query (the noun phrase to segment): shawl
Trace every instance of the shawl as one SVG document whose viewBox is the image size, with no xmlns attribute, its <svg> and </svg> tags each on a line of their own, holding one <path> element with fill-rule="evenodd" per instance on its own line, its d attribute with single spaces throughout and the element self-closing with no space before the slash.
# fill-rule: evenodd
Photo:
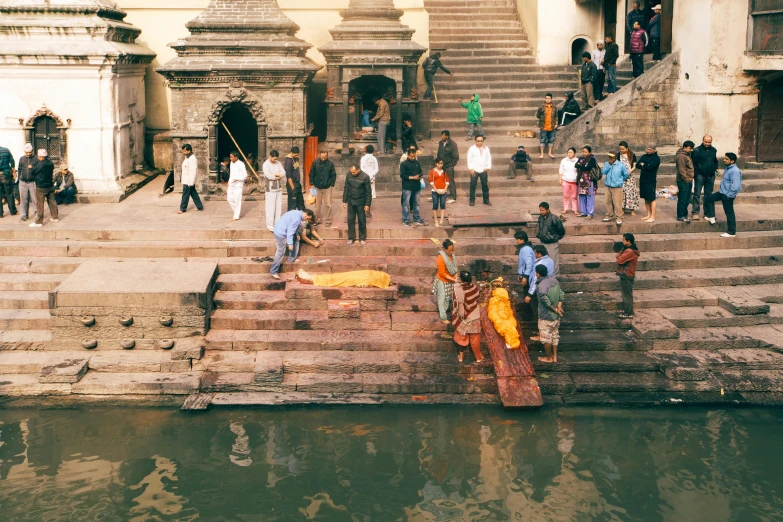
<svg viewBox="0 0 783 522">
<path fill-rule="evenodd" d="M 478 327 L 480 332 L 480 316 L 478 309 L 478 305 L 480 293 L 478 286 L 471 283 L 454 284 L 452 323 L 454 328 L 465 334 L 461 331 L 467 329 L 469 333 L 479 333 L 476 331 L 470 331 L 474 325 Z"/>
<path fill-rule="evenodd" d="M 451 275 L 456 276 L 458 268 L 457 267 L 457 263 L 456 256 L 452 256 L 451 260 L 448 255 L 443 251 L 441 251 L 440 254 L 444 261 L 447 269 Z"/>
</svg>

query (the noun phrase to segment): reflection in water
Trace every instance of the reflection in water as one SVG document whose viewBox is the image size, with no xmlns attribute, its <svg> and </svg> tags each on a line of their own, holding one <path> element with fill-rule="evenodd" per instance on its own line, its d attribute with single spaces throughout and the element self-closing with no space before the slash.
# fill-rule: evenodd
<svg viewBox="0 0 783 522">
<path fill-rule="evenodd" d="M 538 412 L 507 413 L 494 408 L 402 408 L 384 407 L 214 411 L 193 415 L 155 410 L 0 411 L 0 520 L 153 520 L 288 521 L 292 520 L 445 522 L 450 521 L 728 521 L 783 520 L 783 482 L 779 477 L 779 462 L 783 461 L 783 439 L 777 434 L 783 412 L 777 410 L 549 409 Z"/>
</svg>

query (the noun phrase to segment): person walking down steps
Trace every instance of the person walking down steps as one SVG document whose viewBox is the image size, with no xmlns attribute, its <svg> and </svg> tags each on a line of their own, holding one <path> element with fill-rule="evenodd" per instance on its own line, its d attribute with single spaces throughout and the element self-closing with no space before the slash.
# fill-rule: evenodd
<svg viewBox="0 0 783 522">
<path fill-rule="evenodd" d="M 236 151 L 232 151 L 229 156 L 230 160 L 230 176 L 228 184 L 227 200 L 233 211 L 233 216 L 232 221 L 238 221 L 240 217 L 245 179 L 247 179 L 247 171 L 244 163 L 239 160 L 239 153 Z"/>
<path fill-rule="evenodd" d="M 623 308 L 620 318 L 625 319 L 632 319 L 634 316 L 633 291 L 638 260 L 640 256 L 639 250 L 635 243 L 634 234 L 627 233 L 622 236 L 623 249 L 617 254 L 617 274 L 620 279 L 622 304 Z"/>
<path fill-rule="evenodd" d="M 467 109 L 467 119 L 468 129 L 466 141 L 472 141 L 474 138 L 474 131 L 476 136 L 486 137 L 485 136 L 482 125 L 483 119 L 483 110 L 480 101 L 480 97 L 478 94 L 474 94 L 469 102 L 465 102 L 460 98 L 458 101 L 462 107 Z"/>
</svg>

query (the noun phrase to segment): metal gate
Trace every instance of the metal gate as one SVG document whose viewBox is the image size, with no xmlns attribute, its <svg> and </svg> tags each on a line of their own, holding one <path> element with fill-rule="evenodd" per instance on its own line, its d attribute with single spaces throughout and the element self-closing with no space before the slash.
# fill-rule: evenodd
<svg viewBox="0 0 783 522">
<path fill-rule="evenodd" d="M 762 89 L 759 117 L 758 160 L 763 161 L 783 161 L 783 77 L 774 81 L 766 83 Z"/>
<path fill-rule="evenodd" d="M 33 128 L 34 136 L 34 141 L 33 145 L 35 150 L 43 149 L 47 150 L 49 158 L 55 164 L 61 160 L 60 133 L 55 120 L 48 116 L 39 116 L 34 122 Z"/>
</svg>

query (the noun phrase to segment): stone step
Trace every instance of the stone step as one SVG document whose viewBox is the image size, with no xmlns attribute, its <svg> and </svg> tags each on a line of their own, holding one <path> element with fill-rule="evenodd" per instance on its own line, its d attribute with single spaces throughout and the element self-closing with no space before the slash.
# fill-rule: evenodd
<svg viewBox="0 0 783 522">
<path fill-rule="evenodd" d="M 227 291 L 278 291 L 285 290 L 286 281 L 274 278 L 268 273 L 246 274 L 220 274 L 217 280 L 216 290 Z"/>
<path fill-rule="evenodd" d="M 8 310 L 0 309 L 0 329 L 5 330 L 44 330 L 50 327 L 52 322 L 48 309 L 42 310 L 31 309 L 25 310 Z"/>
<path fill-rule="evenodd" d="M 66 276 L 59 274 L 31 274 L 27 273 L 11 274 L 0 273 L 0 291 L 47 291 L 52 290 L 62 282 Z"/>
<path fill-rule="evenodd" d="M 51 333 L 48 329 L 34 330 L 6 330 L 0 331 L 0 351 L 11 350 L 24 350 L 35 351 L 47 349 L 53 339 Z"/>
<path fill-rule="evenodd" d="M 707 306 L 702 308 L 682 307 L 677 307 L 660 309 L 656 309 L 662 316 L 679 328 L 740 327 L 767 324 L 770 322 L 770 318 L 767 314 L 757 315 L 736 315 L 728 311 L 721 307 L 713 306 Z"/>
<path fill-rule="evenodd" d="M 500 35 L 488 40 L 475 38 L 468 41 L 453 38 L 449 40 L 439 40 L 435 42 L 430 42 L 431 47 L 446 48 L 441 52 L 444 56 L 458 50 L 479 50 L 490 49 L 502 51 L 510 50 L 526 52 L 532 52 L 532 48 L 527 40 L 519 39 L 507 38 L 508 35 Z"/>
<path fill-rule="evenodd" d="M 572 372 L 570 373 L 552 374 L 550 379 L 541 378 L 537 379 L 543 395 L 569 394 L 577 392 L 592 393 L 633 392 L 705 392 L 719 389 L 718 383 L 713 380 L 684 382 L 671 380 L 661 373 L 655 372 L 629 372 L 625 373 L 611 372 Z"/>
<path fill-rule="evenodd" d="M 544 355 L 543 350 L 538 350 L 530 354 L 537 374 L 561 372 L 657 372 L 660 368 L 660 361 L 654 357 L 645 353 L 629 351 L 589 351 L 585 352 L 569 351 L 562 353 L 558 352 L 558 363 L 541 362 L 538 358 Z"/>
<path fill-rule="evenodd" d="M 628 319 L 621 319 L 615 314 L 602 311 L 576 311 L 565 313 L 561 321 L 560 331 L 572 331 L 576 333 L 583 331 L 598 330 L 622 330 L 627 331 L 631 329 L 632 324 L 632 320 Z M 525 331 L 537 331 L 537 321 L 526 321 L 522 318 L 519 319 L 522 324 Z"/>
<path fill-rule="evenodd" d="M 669 288 L 689 288 L 769 284 L 780 284 L 783 280 L 783 266 L 773 265 L 771 266 L 756 266 L 725 268 L 715 268 L 707 270 L 693 269 L 653 271 L 645 271 L 637 272 L 634 289 L 639 290 Z M 560 282 L 566 292 L 591 292 L 619 290 L 619 278 L 614 274 L 599 273 L 579 275 L 573 274 L 560 276 Z"/>
<path fill-rule="evenodd" d="M 215 307 L 224 310 L 327 310 L 327 301 L 322 299 L 287 299 L 284 291 L 218 291 L 215 296 Z M 393 301 L 380 302 L 378 307 L 370 307 L 368 302 L 361 302 L 360 306 L 366 311 L 385 309 L 391 311 L 430 312 L 437 312 L 437 304 L 432 295 L 404 295 Z"/>
<path fill-rule="evenodd" d="M 497 385 L 494 376 L 470 375 L 472 376 L 389 373 L 338 374 L 301 373 L 303 374 L 286 374 L 279 391 L 293 391 L 311 393 L 331 393 L 406 394 L 457 393 L 469 394 L 482 393 L 497 393 Z"/>
<path fill-rule="evenodd" d="M 83 352 L 70 352 L 14 351 L 12 352 L 0 352 L 0 374 L 39 374 L 40 382 L 45 383 L 69 383 L 78 382 L 87 370 L 87 364 L 90 354 Z"/>
<path fill-rule="evenodd" d="M 610 330 L 569 330 L 565 326 L 560 329 L 560 337 L 559 352 L 586 352 L 615 351 L 633 351 L 638 349 L 636 340 L 624 329 Z M 532 341 L 528 339 L 535 329 L 524 329 L 525 341 L 530 349 L 540 350 L 542 346 L 539 341 Z"/>
<path fill-rule="evenodd" d="M 91 371 L 117 373 L 148 373 L 155 372 L 174 373 L 191 372 L 191 359 L 179 360 L 172 360 L 171 352 L 156 350 L 108 350 L 102 351 L 89 352 L 89 367 Z M 84 357 L 84 352 L 80 352 Z"/>
<path fill-rule="evenodd" d="M 43 258 L 35 258 L 31 259 L 28 255 L 23 257 L 0 257 L 0 273 L 5 274 L 70 274 L 84 261 L 77 258 L 61 258 L 57 257 Z M 6 234 L 11 231 L 0 231 L 0 238 L 11 238 Z"/>
<path fill-rule="evenodd" d="M 418 330 L 437 331 L 446 327 L 437 320 L 437 315 L 411 313 L 409 317 L 405 312 L 362 312 L 359 319 L 342 318 L 338 319 L 330 319 L 325 310 L 299 310 L 294 313 L 283 310 L 215 310 L 211 320 L 212 328 L 219 330 L 235 329 L 240 330 L 356 330 Z"/>
<path fill-rule="evenodd" d="M 413 352 L 455 352 L 451 336 L 441 331 L 411 331 L 371 330 L 366 331 L 356 330 L 326 330 L 322 331 L 304 330 L 221 330 L 214 327 L 205 337 L 208 350 L 218 350 L 283 351 L 287 350 L 312 351 L 330 350 L 392 352 L 402 351 Z"/>
<path fill-rule="evenodd" d="M 72 390 L 72 384 L 66 383 L 41 383 L 39 379 L 39 372 L 34 373 L 20 374 L 0 374 L 0 398 L 13 397 L 29 397 L 58 396 L 69 395 Z"/>
<path fill-rule="evenodd" d="M 187 395 L 199 391 L 201 374 L 197 372 L 179 373 L 151 372 L 147 373 L 136 372 L 130 373 L 112 373 L 89 371 L 79 382 L 71 385 L 72 394 L 91 395 L 122 395 L 126 396 L 141 395 Z"/>
<path fill-rule="evenodd" d="M 634 307 L 639 309 L 650 308 L 657 308 L 715 306 L 719 305 L 719 298 L 704 288 L 688 288 L 684 289 L 674 288 L 656 289 L 634 290 Z M 622 311 L 622 302 L 620 292 L 606 291 L 608 292 L 583 293 L 567 293 L 564 303 L 564 308 L 570 311 L 603 309 L 609 311 Z"/>
<path fill-rule="evenodd" d="M 44 291 L 5 291 L 0 294 L 0 308 L 5 309 L 49 309 L 48 296 L 48 292 Z"/>
<path fill-rule="evenodd" d="M 464 405 L 468 404 L 481 405 L 493 404 L 500 406 L 501 402 L 498 394 L 484 394 L 476 393 L 470 394 L 456 393 L 452 394 L 440 393 L 434 393 L 423 395 L 351 393 L 347 394 L 291 392 L 250 392 L 216 393 L 210 403 L 216 407 L 224 406 L 235 407 L 298 405 L 314 404 L 323 405 L 369 405 L 392 404 L 406 405 L 417 404 L 449 404 Z"/>
</svg>

